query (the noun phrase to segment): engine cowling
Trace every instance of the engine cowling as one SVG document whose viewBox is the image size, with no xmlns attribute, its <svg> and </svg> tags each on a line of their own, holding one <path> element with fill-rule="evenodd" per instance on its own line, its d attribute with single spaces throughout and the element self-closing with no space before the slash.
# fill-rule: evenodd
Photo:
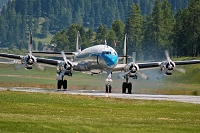
<svg viewBox="0 0 200 133">
<path fill-rule="evenodd" d="M 22 57 L 21 62 L 22 66 L 24 64 L 26 69 L 32 69 L 32 68 L 35 62 L 36 64 L 37 60 L 34 56 L 29 55 L 25 55 L 27 56 Z"/>
<path fill-rule="evenodd" d="M 162 72 L 163 71 L 166 69 L 167 69 L 166 73 L 164 74 L 169 75 L 171 75 L 173 70 L 175 67 L 175 63 L 171 61 L 169 62 L 162 62 L 160 66 Z"/>
<path fill-rule="evenodd" d="M 65 75 L 72 76 L 71 69 L 72 71 L 72 64 L 69 62 L 60 62 L 57 68 L 57 74 L 59 74 L 64 70 L 66 70 L 64 74 Z"/>
</svg>

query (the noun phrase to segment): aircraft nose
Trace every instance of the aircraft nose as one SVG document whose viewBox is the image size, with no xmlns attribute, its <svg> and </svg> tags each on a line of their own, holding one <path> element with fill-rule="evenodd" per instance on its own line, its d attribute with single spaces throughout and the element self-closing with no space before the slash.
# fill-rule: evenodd
<svg viewBox="0 0 200 133">
<path fill-rule="evenodd" d="M 117 55 L 108 55 L 110 56 L 106 56 L 105 61 L 107 65 L 111 67 L 115 65 L 116 65 L 118 57 Z"/>
</svg>

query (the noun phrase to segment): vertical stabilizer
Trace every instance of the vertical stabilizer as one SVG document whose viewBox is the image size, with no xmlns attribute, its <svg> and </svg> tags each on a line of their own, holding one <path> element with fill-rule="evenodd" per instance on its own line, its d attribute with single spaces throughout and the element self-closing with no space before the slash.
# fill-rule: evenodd
<svg viewBox="0 0 200 133">
<path fill-rule="evenodd" d="M 128 53 L 127 48 L 127 33 L 125 34 L 124 43 L 124 54 L 125 58 L 124 56 L 124 62 L 122 63 L 127 64 L 127 58 L 128 60 L 127 51 Z"/>
<path fill-rule="evenodd" d="M 30 29 L 29 38 L 29 45 L 28 46 L 29 54 L 32 55 L 32 46 L 33 48 L 32 43 L 32 31 Z"/>
<path fill-rule="evenodd" d="M 78 30 L 77 37 L 76 48 L 76 52 L 81 52 L 80 39 L 80 34 Z"/>
</svg>

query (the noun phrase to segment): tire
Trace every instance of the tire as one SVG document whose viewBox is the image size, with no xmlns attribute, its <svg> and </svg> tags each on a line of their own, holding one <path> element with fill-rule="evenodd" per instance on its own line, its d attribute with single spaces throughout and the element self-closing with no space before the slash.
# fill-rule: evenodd
<svg viewBox="0 0 200 133">
<path fill-rule="evenodd" d="M 67 80 L 64 80 L 63 83 L 63 89 L 66 90 L 67 88 Z"/>
<path fill-rule="evenodd" d="M 124 93 L 125 95 L 127 86 L 126 82 L 123 82 L 122 87 L 122 93 Z"/>
<path fill-rule="evenodd" d="M 109 89 L 108 88 L 110 94 L 111 92 L 112 94 L 112 86 L 110 85 L 108 85 Z"/>
<path fill-rule="evenodd" d="M 130 81 L 128 84 L 128 94 L 132 94 L 132 83 Z"/>
<path fill-rule="evenodd" d="M 57 85 L 57 89 L 61 89 L 62 85 L 62 80 L 58 80 Z"/>
<path fill-rule="evenodd" d="M 106 89 L 106 93 L 108 93 L 108 84 L 105 85 Z"/>
</svg>

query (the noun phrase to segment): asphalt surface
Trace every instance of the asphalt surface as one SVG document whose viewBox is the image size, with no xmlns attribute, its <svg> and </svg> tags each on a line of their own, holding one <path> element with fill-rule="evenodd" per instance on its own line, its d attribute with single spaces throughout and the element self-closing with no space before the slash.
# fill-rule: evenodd
<svg viewBox="0 0 200 133">
<path fill-rule="evenodd" d="M 130 99 L 134 99 L 151 100 L 162 100 L 171 101 L 184 102 L 189 103 L 200 104 L 200 96 L 181 95 L 160 95 L 142 94 L 129 94 L 111 93 L 105 93 L 100 91 L 92 90 L 70 90 L 66 91 L 60 90 L 51 89 L 35 88 L 16 87 L 12 87 L 8 88 L 0 87 L 0 90 L 5 91 L 5 90 L 14 91 L 32 92 L 50 93 L 55 93 L 79 95 L 86 95 L 91 96 L 104 97 L 121 98 Z"/>
</svg>

